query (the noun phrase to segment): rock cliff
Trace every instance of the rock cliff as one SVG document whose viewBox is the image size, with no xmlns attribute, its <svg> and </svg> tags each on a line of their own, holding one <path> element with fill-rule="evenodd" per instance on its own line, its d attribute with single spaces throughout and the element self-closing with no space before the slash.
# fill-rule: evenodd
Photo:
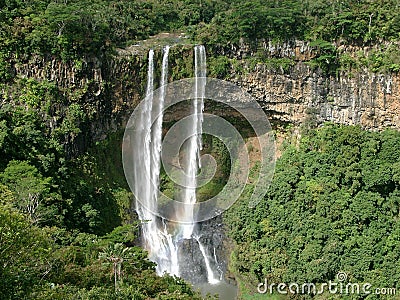
<svg viewBox="0 0 400 300">
<path fill-rule="evenodd" d="M 293 62 L 289 68 L 270 68 L 267 63 L 259 62 L 253 65 L 249 59 L 257 55 L 250 46 L 244 45 L 225 54 L 240 64 L 240 70 L 231 63 L 226 78 L 242 87 L 256 99 L 266 112 L 272 124 L 278 125 L 282 123 L 300 125 L 311 120 L 316 123 L 331 122 L 343 124 L 358 124 L 368 130 L 382 130 L 387 127 L 400 129 L 400 74 L 377 74 L 361 68 L 355 72 L 341 71 L 335 76 L 325 74 L 307 64 L 316 54 L 314 49 L 304 42 L 294 41 L 277 45 L 267 42 L 262 42 L 257 51 L 261 50 L 265 58 L 290 58 Z M 14 66 L 14 71 L 17 78 L 27 78 L 54 83 L 66 101 L 62 104 L 67 106 L 73 103 L 79 103 L 89 117 L 89 122 L 81 125 L 81 137 L 71 144 L 82 144 L 72 154 L 77 154 L 92 142 L 105 138 L 108 132 L 122 129 L 136 106 L 143 97 L 146 84 L 147 62 L 147 49 L 133 46 L 129 49 L 120 50 L 114 55 L 101 58 L 84 58 L 75 62 L 63 62 L 50 57 L 46 58 L 35 57 L 25 63 L 19 63 Z M 228 260 L 225 242 L 225 234 L 221 218 L 216 218 L 200 225 L 203 232 L 202 242 L 214 251 L 208 255 L 219 258 L 213 260 L 214 267 L 222 273 L 226 273 Z M 170 81 L 193 76 L 193 46 L 185 44 L 172 47 L 170 51 L 169 68 Z M 197 267 L 185 270 L 184 278 L 194 278 L 196 274 L 205 274 L 204 265 L 197 244 L 186 243 L 182 249 L 191 249 L 191 262 L 180 262 L 184 265 L 190 264 Z M 53 109 L 50 127 L 56 127 L 63 119 L 63 109 Z M 182 111 L 169 111 L 166 122 L 173 122 Z M 157 48 L 154 64 L 159 68 L 161 64 L 161 47 Z M 238 118 L 233 112 L 215 107 L 232 118 Z M 360 49 L 343 49 L 351 54 Z M 156 72 L 155 82 L 159 82 L 158 77 L 160 72 Z M 361 49 L 367 53 L 371 49 Z M 204 276 L 198 281 L 206 281 Z"/>
<path fill-rule="evenodd" d="M 335 76 L 324 75 L 320 70 L 310 67 L 307 63 L 315 54 L 315 50 L 306 43 L 301 40 L 274 46 L 270 43 L 262 43 L 262 50 L 267 57 L 287 57 L 295 60 L 295 64 L 287 70 L 271 70 L 265 64 L 260 63 L 243 75 L 239 75 L 233 70 L 230 75 L 231 80 L 241 86 L 257 99 L 268 114 L 271 120 L 299 124 L 312 117 L 321 123 L 326 121 L 343 124 L 352 125 L 358 124 L 368 130 L 382 130 L 388 127 L 400 129 L 400 74 L 378 74 L 370 72 L 365 68 L 361 68 L 356 71 L 341 71 Z M 244 45 L 235 53 L 236 57 L 243 58 L 255 55 Z M 353 56 L 356 51 L 370 52 L 371 48 L 348 47 L 340 50 Z"/>
<path fill-rule="evenodd" d="M 262 51 L 265 57 L 282 58 L 290 58 L 295 62 L 288 69 L 278 68 L 270 68 L 267 64 L 260 62 L 251 66 L 247 60 L 255 55 L 251 47 L 244 44 L 226 54 L 236 59 L 246 71 L 239 71 L 232 66 L 228 73 L 228 79 L 242 87 L 255 97 L 267 113 L 272 123 L 291 123 L 298 125 L 311 119 L 321 123 L 327 121 L 343 124 L 359 124 L 364 128 L 372 130 L 382 130 L 387 127 L 400 129 L 400 74 L 377 74 L 361 68 L 355 72 L 340 71 L 336 76 L 327 75 L 306 63 L 315 56 L 315 50 L 303 41 L 293 41 L 276 45 L 269 42 L 261 42 L 257 49 Z M 16 64 L 14 70 L 16 77 L 31 78 L 39 81 L 46 80 L 54 83 L 67 98 L 65 105 L 75 102 L 80 103 L 90 118 L 90 123 L 83 131 L 85 138 L 91 141 L 103 139 L 107 132 L 122 129 L 137 103 L 142 99 L 146 85 L 147 51 L 139 46 L 117 51 L 116 55 L 99 58 L 84 58 L 77 62 L 64 62 L 51 58 L 32 58 L 29 62 Z M 193 62 L 193 46 L 186 44 L 171 47 L 169 67 L 170 81 L 192 76 Z M 360 51 L 367 52 L 371 49 L 359 49 L 350 47 L 342 50 L 351 54 Z M 161 54 L 161 45 L 156 51 L 156 66 L 160 66 Z M 63 116 L 54 117 L 55 127 Z"/>
</svg>

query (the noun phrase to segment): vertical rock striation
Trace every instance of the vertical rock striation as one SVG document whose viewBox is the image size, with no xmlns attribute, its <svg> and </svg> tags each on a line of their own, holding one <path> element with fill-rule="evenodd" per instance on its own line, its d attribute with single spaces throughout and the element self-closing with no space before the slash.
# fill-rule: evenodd
<svg viewBox="0 0 400 300">
<path fill-rule="evenodd" d="M 311 67 L 306 63 L 316 55 L 316 50 L 304 41 L 289 41 L 279 44 L 274 44 L 269 41 L 261 41 L 256 48 L 243 44 L 238 48 L 233 48 L 225 54 L 233 58 L 247 70 L 246 72 L 231 68 L 228 79 L 241 86 L 254 96 L 266 111 L 272 123 L 279 122 L 301 124 L 311 117 L 321 123 L 327 121 L 343 124 L 360 124 L 363 128 L 371 130 L 382 130 L 388 127 L 400 129 L 400 75 L 395 73 L 377 74 L 362 68 L 356 71 L 342 71 L 336 76 L 327 76 L 317 69 Z M 17 78 L 29 78 L 41 81 L 46 80 L 55 84 L 66 99 L 62 105 L 68 106 L 72 103 L 79 103 L 89 117 L 89 125 L 82 129 L 82 137 L 76 140 L 88 146 L 92 141 L 104 139 L 108 132 L 124 128 L 127 120 L 134 109 L 144 96 L 146 83 L 147 61 L 147 49 L 138 48 L 133 50 L 120 50 L 113 56 L 84 58 L 74 62 L 64 62 L 51 57 L 33 57 L 25 63 L 14 64 L 14 72 Z M 192 45 L 176 45 L 171 47 L 170 60 L 171 72 L 169 81 L 193 76 L 193 64 Z M 251 66 L 248 60 L 258 52 L 269 58 L 290 58 L 295 62 L 287 69 L 273 69 L 264 62 Z M 372 48 L 345 47 L 341 45 L 340 50 L 351 55 L 357 52 L 368 53 Z M 162 58 L 161 47 L 155 51 L 155 60 L 159 66 Z M 62 120 L 62 115 L 53 117 L 52 127 L 56 127 Z M 167 116 L 173 117 L 170 111 Z"/>
</svg>

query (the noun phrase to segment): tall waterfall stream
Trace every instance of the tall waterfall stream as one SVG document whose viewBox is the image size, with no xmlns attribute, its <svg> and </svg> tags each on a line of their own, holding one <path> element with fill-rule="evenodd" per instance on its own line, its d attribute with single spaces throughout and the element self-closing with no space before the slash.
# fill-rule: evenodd
<svg viewBox="0 0 400 300">
<path fill-rule="evenodd" d="M 134 181 L 137 198 L 142 201 L 135 201 L 135 207 L 140 220 L 143 221 L 141 226 L 143 247 L 149 252 L 149 259 L 157 264 L 156 271 L 160 276 L 166 273 L 181 277 L 194 283 L 204 292 L 212 291 L 220 294 L 220 298 L 232 299 L 236 289 L 223 281 L 223 273 L 218 264 L 215 248 L 210 248 L 201 242 L 202 233 L 198 225 L 193 221 L 195 212 L 192 205 L 187 205 L 182 211 L 176 212 L 184 220 L 193 220 L 190 222 L 172 223 L 156 215 L 160 178 L 162 139 L 162 131 L 165 90 L 168 79 L 168 59 L 170 47 L 166 46 L 163 50 L 161 73 L 159 85 L 160 89 L 159 99 L 153 99 L 153 93 L 155 85 L 155 68 L 154 51 L 150 50 L 148 54 L 148 64 L 146 98 L 147 99 L 144 111 L 141 116 L 139 129 L 134 136 L 135 153 L 134 162 Z M 201 167 L 200 158 L 200 153 L 202 145 L 202 129 L 206 75 L 206 54 L 204 46 L 199 45 L 194 47 L 194 99 L 191 99 L 191 112 L 192 116 L 189 131 L 188 138 L 183 145 L 183 167 L 185 175 L 184 186 L 179 194 L 182 202 L 186 204 L 196 204 L 196 176 Z M 189 272 L 194 262 L 191 251 L 194 247 L 198 249 L 204 265 L 200 270 L 205 270 L 207 282 L 202 282 L 194 277 L 202 275 Z M 151 115 L 156 116 L 155 122 L 151 124 Z"/>
</svg>

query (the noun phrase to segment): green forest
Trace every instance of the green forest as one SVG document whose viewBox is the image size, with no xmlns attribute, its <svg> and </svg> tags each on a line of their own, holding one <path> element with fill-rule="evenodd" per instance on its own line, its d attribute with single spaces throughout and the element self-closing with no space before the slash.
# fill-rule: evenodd
<svg viewBox="0 0 400 300">
<path fill-rule="evenodd" d="M 400 132 L 389 130 L 380 133 L 363 131 L 360 127 L 326 124 L 323 128 L 309 131 L 302 139 L 298 148 L 289 143 L 278 161 L 274 178 L 266 196 L 254 210 L 249 209 L 245 200 L 238 201 L 227 213 L 230 235 L 238 245 L 232 254 L 232 264 L 244 289 L 253 292 L 258 283 L 267 278 L 272 282 L 294 282 L 319 284 L 334 280 L 337 273 L 346 270 L 351 282 L 368 282 L 374 287 L 399 287 L 400 269 L 400 226 L 399 222 L 400 194 Z M 369 295 L 368 299 L 375 299 L 376 295 Z"/>
<path fill-rule="evenodd" d="M 194 41 L 203 43 L 211 49 L 227 48 L 238 43 L 240 39 L 254 42 L 258 39 L 268 39 L 274 41 L 283 41 L 293 38 L 312 41 L 322 44 L 326 42 L 335 42 L 343 44 L 369 45 L 386 41 L 397 41 L 400 37 L 399 2 L 395 0 L 323 1 L 272 0 L 240 1 L 207 0 L 165 1 L 148 0 L 132 1 L 39 1 L 10 1 L 2 0 L 0 18 L 1 26 L 1 56 L 2 78 L 7 70 L 7 64 L 14 60 L 23 60 L 33 54 L 46 55 L 56 55 L 64 59 L 78 59 L 83 55 L 99 55 L 111 51 L 117 46 L 123 46 L 161 32 L 186 31 Z"/>
<path fill-rule="evenodd" d="M 17 76 L 16 67 L 33 60 L 54 59 L 69 64 L 80 70 L 85 59 L 95 57 L 101 60 L 116 55 L 116 51 L 163 32 L 184 32 L 193 44 L 204 44 L 210 57 L 209 77 L 225 78 L 234 60 L 230 52 L 244 42 L 256 48 L 262 39 L 277 43 L 295 39 L 309 42 L 318 52 L 309 63 L 327 76 L 337 76 L 339 70 L 366 67 L 371 72 L 397 75 L 400 69 L 400 2 L 396 0 L 313 0 L 257 0 L 253 1 L 195 0 L 56 0 L 0 0 L 0 299 L 202 299 L 202 295 L 183 279 L 169 275 L 157 276 L 154 263 L 148 259 L 146 251 L 138 246 L 139 223 L 132 209 L 133 197 L 125 180 L 121 158 L 122 127 L 100 141 L 90 140 L 87 132 L 97 116 L 90 103 L 84 101 L 87 91 L 62 86 L 55 82 Z M 237 282 L 243 299 L 257 299 L 257 284 L 267 278 L 275 282 L 311 282 L 317 284 L 333 280 L 338 272 L 345 270 L 352 282 L 369 282 L 375 287 L 400 288 L 400 132 L 395 130 L 367 131 L 358 126 L 347 126 L 329 123 L 304 129 L 299 144 L 285 141 L 269 191 L 255 209 L 249 209 L 246 201 L 253 187 L 249 184 L 241 198 L 224 216 L 228 235 L 233 244 L 229 267 Z M 370 56 L 350 57 L 339 51 L 341 45 L 375 48 Z M 268 60 L 270 69 L 282 65 L 288 70 L 294 63 L 291 59 Z M 360 299 L 380 299 L 375 294 Z M 265 60 L 262 56 L 250 58 L 256 61 Z"/>
</svg>

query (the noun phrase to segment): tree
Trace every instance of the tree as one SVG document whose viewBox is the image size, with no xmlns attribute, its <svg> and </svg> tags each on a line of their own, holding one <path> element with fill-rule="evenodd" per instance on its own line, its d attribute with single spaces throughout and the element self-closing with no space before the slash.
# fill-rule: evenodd
<svg viewBox="0 0 400 300">
<path fill-rule="evenodd" d="M 44 232 L 37 227 L 32 225 L 28 219 L 9 204 L 13 197 L 10 191 L 5 186 L 0 186 L 0 195 L 1 199 L 0 208 L 0 288 L 2 295 L 2 299 L 19 299 L 26 298 L 37 286 L 42 278 L 45 278 L 51 269 L 50 256 L 52 244 Z"/>
<path fill-rule="evenodd" d="M 375 286 L 388 286 L 398 288 L 399 246 L 398 242 L 400 187 L 398 179 L 400 159 L 399 152 L 400 132 L 388 130 L 380 133 L 363 131 L 359 126 L 343 126 L 327 124 L 323 128 L 309 130 L 302 138 L 299 147 L 289 146 L 277 162 L 273 181 L 265 198 L 261 200 L 257 207 L 251 210 L 246 206 L 246 201 L 239 199 L 225 215 L 231 237 L 237 242 L 232 261 L 233 269 L 243 284 L 251 290 L 264 278 L 269 278 L 274 282 L 308 282 L 317 284 L 335 279 L 335 275 L 340 271 L 346 272 L 352 282 L 369 282 Z"/>
<path fill-rule="evenodd" d="M 36 168 L 30 165 L 25 161 L 16 161 L 14 160 L 9 162 L 8 166 L 0 176 L 0 181 L 12 191 L 15 197 L 15 202 L 13 204 L 22 212 L 27 214 L 32 222 L 35 223 L 42 221 L 45 216 L 45 203 L 46 199 L 49 195 L 49 187 L 51 179 L 42 177 Z"/>
<path fill-rule="evenodd" d="M 114 281 L 115 291 L 117 291 L 119 286 L 123 281 L 123 273 L 122 268 L 124 262 L 130 262 L 133 258 L 131 248 L 127 247 L 121 243 L 116 243 L 114 244 L 110 243 L 107 247 L 103 248 L 103 251 L 99 253 L 99 259 L 104 261 L 112 266 L 112 273 L 114 277 Z"/>
</svg>

